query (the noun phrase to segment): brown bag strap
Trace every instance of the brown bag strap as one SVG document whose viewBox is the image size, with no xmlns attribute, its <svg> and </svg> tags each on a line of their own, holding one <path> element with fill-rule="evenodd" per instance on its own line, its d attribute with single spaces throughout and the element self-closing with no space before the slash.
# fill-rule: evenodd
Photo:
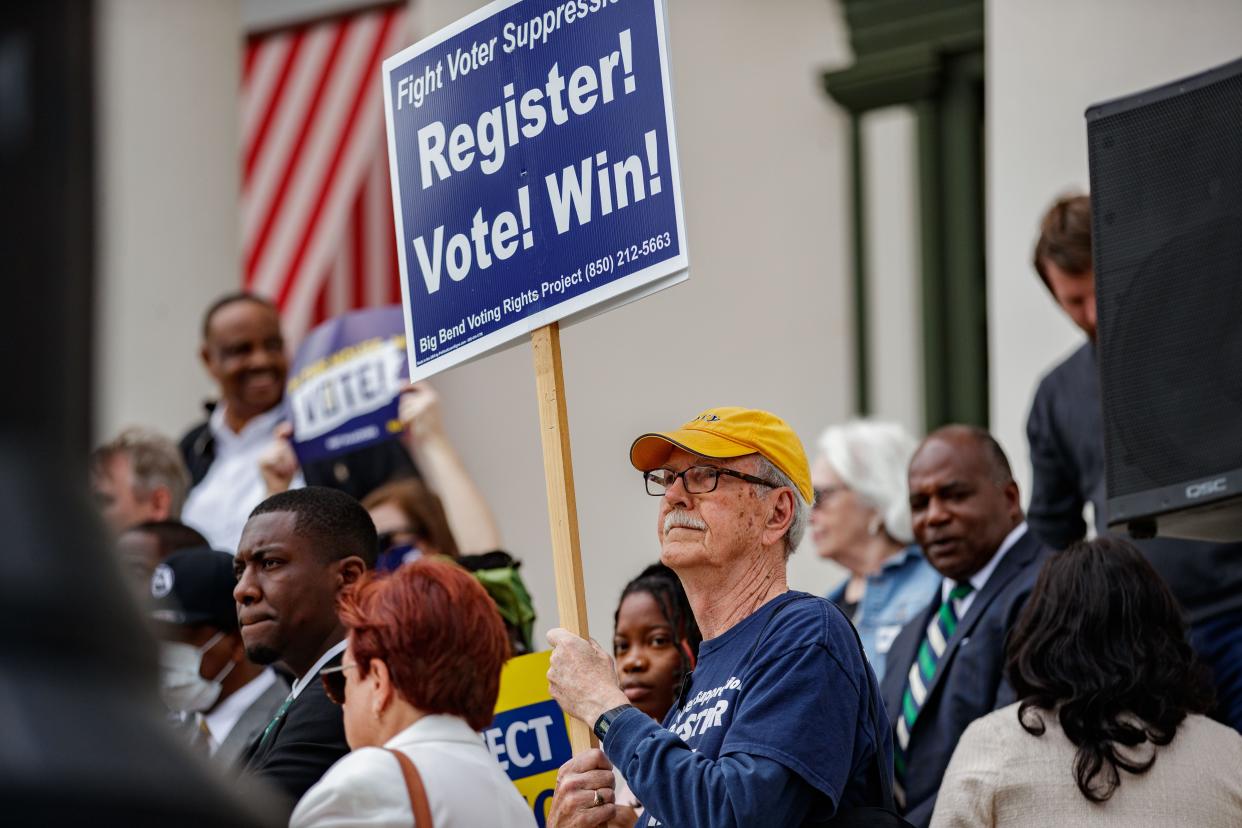
<svg viewBox="0 0 1242 828">
<path fill-rule="evenodd" d="M 407 788 L 411 806 L 415 819 L 416 828 L 433 828 L 432 816 L 429 803 L 420 773 L 410 758 L 400 750 L 386 749 L 397 758 L 403 774 Z"/>
</svg>

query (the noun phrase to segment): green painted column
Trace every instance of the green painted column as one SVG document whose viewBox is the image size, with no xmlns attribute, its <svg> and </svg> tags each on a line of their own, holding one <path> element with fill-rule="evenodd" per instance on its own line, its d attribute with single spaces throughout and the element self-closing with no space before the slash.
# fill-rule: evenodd
<svg viewBox="0 0 1242 828">
<path fill-rule="evenodd" d="M 932 100 L 923 100 L 916 105 L 918 143 L 920 238 L 923 297 L 922 320 L 923 328 L 924 422 L 928 430 L 948 421 L 946 417 L 952 395 L 949 377 L 949 361 L 943 351 L 948 338 L 948 318 L 944 263 L 944 206 L 941 199 L 941 115 L 939 107 Z"/>
<path fill-rule="evenodd" d="M 988 427 L 987 312 L 983 201 L 982 95 L 981 74 L 973 72 L 973 55 L 952 60 L 940 101 L 940 194 L 943 205 L 943 295 L 946 314 L 944 352 L 949 365 L 947 378 L 950 397 L 944 401 L 942 421 L 962 422 Z"/>
<path fill-rule="evenodd" d="M 866 246 L 865 148 L 862 138 L 861 115 L 852 113 L 850 121 L 852 193 L 853 295 L 855 410 L 858 417 L 872 414 L 870 372 L 870 335 L 869 308 L 866 271 L 868 263 Z"/>
<path fill-rule="evenodd" d="M 896 104 L 913 105 L 918 119 L 918 167 L 922 296 L 922 325 L 925 427 L 931 429 L 950 421 L 988 426 L 987 302 L 984 251 L 983 123 L 984 33 L 982 0 L 841 0 L 855 55 L 854 65 L 824 74 L 825 90 L 850 113 L 854 258 L 853 277 L 856 411 L 870 414 L 873 398 L 868 300 L 864 166 L 866 149 L 861 134 L 861 118 L 866 112 Z"/>
</svg>

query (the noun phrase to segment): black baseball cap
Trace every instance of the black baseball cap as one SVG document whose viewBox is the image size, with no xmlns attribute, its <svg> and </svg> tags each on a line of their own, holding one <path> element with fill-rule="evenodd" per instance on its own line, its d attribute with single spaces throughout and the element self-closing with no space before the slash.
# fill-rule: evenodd
<svg viewBox="0 0 1242 828">
<path fill-rule="evenodd" d="M 194 547 L 176 551 L 155 567 L 150 582 L 150 593 L 152 601 L 151 618 L 157 621 L 183 626 L 208 625 L 227 631 L 239 629 L 233 592 L 235 579 L 233 572 L 233 557 L 227 553 L 204 547 Z"/>
</svg>

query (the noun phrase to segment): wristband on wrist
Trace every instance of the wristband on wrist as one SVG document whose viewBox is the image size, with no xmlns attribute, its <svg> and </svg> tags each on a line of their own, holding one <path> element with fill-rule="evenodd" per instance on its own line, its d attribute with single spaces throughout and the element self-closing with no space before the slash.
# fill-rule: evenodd
<svg viewBox="0 0 1242 828">
<path fill-rule="evenodd" d="M 595 722 L 593 727 L 593 731 L 598 739 L 602 742 L 613 723 L 622 712 L 632 707 L 632 705 L 627 703 L 613 708 L 604 712 Z"/>
</svg>

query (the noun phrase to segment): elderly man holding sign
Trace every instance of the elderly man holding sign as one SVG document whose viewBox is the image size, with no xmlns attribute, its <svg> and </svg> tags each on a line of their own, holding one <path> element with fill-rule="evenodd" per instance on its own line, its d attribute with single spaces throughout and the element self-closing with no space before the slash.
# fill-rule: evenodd
<svg viewBox="0 0 1242 828">
<path fill-rule="evenodd" d="M 704 637 L 696 668 L 661 727 L 631 704 L 618 685 L 610 658 L 599 646 L 557 628 L 547 635 L 554 648 L 548 678 L 554 697 L 569 714 L 593 727 L 604 750 L 581 753 L 563 767 L 551 825 L 601 825 L 613 817 L 610 765 L 619 769 L 645 807 L 644 825 L 683 828 L 805 824 L 865 806 L 891 805 L 892 748 L 886 713 L 855 633 L 839 610 L 823 599 L 787 588 L 786 565 L 807 524 L 812 492 L 808 462 L 798 437 L 784 421 L 764 411 L 723 407 L 705 411 L 673 432 L 643 434 L 631 446 L 630 461 L 642 473 L 646 493 L 660 498 L 657 525 L 663 560 L 680 576 Z"/>
</svg>

